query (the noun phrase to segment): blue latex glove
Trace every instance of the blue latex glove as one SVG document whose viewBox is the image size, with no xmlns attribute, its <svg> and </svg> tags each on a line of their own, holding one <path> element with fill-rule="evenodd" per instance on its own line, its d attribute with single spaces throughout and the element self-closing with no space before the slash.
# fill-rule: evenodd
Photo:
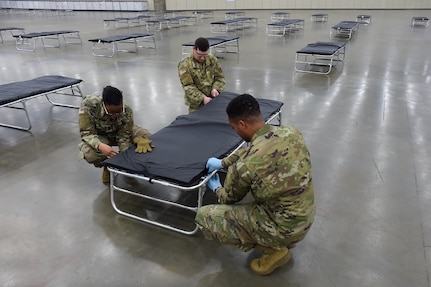
<svg viewBox="0 0 431 287">
<path fill-rule="evenodd" d="M 223 168 L 222 164 L 222 160 L 218 159 L 214 157 L 212 157 L 207 160 L 206 167 L 208 169 L 208 173 L 210 173 L 214 171 L 214 170 L 221 169 Z"/>
<path fill-rule="evenodd" d="M 220 179 L 218 174 L 216 173 L 208 180 L 207 185 L 214 193 L 217 188 L 221 187 Z"/>
</svg>

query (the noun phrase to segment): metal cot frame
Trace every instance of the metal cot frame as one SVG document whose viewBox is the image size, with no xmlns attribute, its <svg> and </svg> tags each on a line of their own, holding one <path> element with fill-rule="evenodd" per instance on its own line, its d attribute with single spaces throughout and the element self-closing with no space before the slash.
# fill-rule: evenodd
<svg viewBox="0 0 431 287">
<path fill-rule="evenodd" d="M 117 29 L 123 27 L 121 26 L 127 27 L 131 27 L 140 25 L 140 21 L 139 17 L 129 17 L 131 18 L 123 17 L 117 17 L 119 18 L 108 19 L 104 19 L 103 21 L 104 25 L 104 29 L 110 29 L 114 28 Z M 115 27 L 111 27 L 114 26 L 111 24 L 114 24 Z"/>
<path fill-rule="evenodd" d="M 243 11 L 227 11 L 229 12 L 225 12 L 225 19 L 227 20 L 240 18 L 245 17 L 245 12 Z"/>
<path fill-rule="evenodd" d="M 277 22 L 268 23 L 266 27 L 266 35 L 269 36 L 285 36 L 287 33 L 296 31 L 301 30 L 304 28 L 304 20 L 300 19 L 292 19 L 288 20 L 285 20 Z"/>
<path fill-rule="evenodd" d="M 230 31 L 238 30 L 247 28 L 256 27 L 257 27 L 258 23 L 258 22 L 257 18 L 253 17 L 244 17 L 242 18 L 236 18 L 224 20 L 219 21 L 211 22 L 211 32 L 214 33 L 226 33 Z"/>
<path fill-rule="evenodd" d="M 357 32 L 359 24 L 357 21 L 341 21 L 336 25 L 331 27 L 330 32 L 330 37 L 331 39 L 336 38 L 340 38 L 351 39 L 353 35 Z"/>
<path fill-rule="evenodd" d="M 371 23 L 371 16 L 369 15 L 359 15 L 356 17 L 356 21 L 360 24 L 365 24 L 367 25 Z"/>
<path fill-rule="evenodd" d="M 97 57 L 112 57 L 119 52 L 132 53 L 138 53 L 138 48 L 156 49 L 156 44 L 154 34 L 134 33 L 135 34 L 119 35 L 94 39 L 88 40 L 93 43 L 92 48 L 92 54 Z M 124 44 L 122 49 L 118 48 L 120 44 Z M 105 53 L 101 51 L 107 51 L 110 53 Z M 124 48 L 127 44 L 128 49 Z M 109 47 L 105 46 L 108 45 Z"/>
<path fill-rule="evenodd" d="M 215 17 L 214 16 L 214 11 L 208 10 L 203 10 L 201 11 L 193 11 L 192 13 L 193 15 L 197 15 L 200 19 L 211 18 Z"/>
<path fill-rule="evenodd" d="M 325 74 L 329 74 L 333 68 L 340 62 L 344 61 L 345 55 L 345 48 L 346 44 L 338 42 L 318 42 L 309 44 L 304 48 L 296 52 L 295 63 L 295 71 L 304 73 Z M 323 71 L 316 71 L 310 68 L 314 66 L 319 66 L 327 69 Z"/>
<path fill-rule="evenodd" d="M 209 53 L 217 57 L 217 53 L 221 53 L 224 55 L 227 53 L 234 53 L 239 54 L 239 36 L 221 36 L 219 37 L 209 37 L 205 38 L 209 41 L 210 46 L 209 49 Z M 189 55 L 191 51 L 189 50 L 194 47 L 194 42 L 189 42 L 182 44 L 182 60 Z"/>
<path fill-rule="evenodd" d="M 288 12 L 277 11 L 279 12 L 275 12 L 271 13 L 271 21 L 273 22 L 277 22 L 289 19 L 290 17 L 290 13 Z"/>
<path fill-rule="evenodd" d="M 429 19 L 428 17 L 416 16 L 417 17 L 412 17 L 411 24 L 411 26 L 415 27 L 417 26 L 421 26 L 428 27 L 429 25 Z"/>
<path fill-rule="evenodd" d="M 3 31 L 10 32 L 10 33 L 12 36 L 13 37 L 19 35 L 23 35 L 25 30 L 24 28 L 12 27 L 9 27 L 5 28 L 0 28 L 0 38 L 1 42 L 0 43 L 3 43 L 4 41 L 2 34 Z"/>
<path fill-rule="evenodd" d="M 131 213 L 120 208 L 118 203 L 116 200 L 116 193 L 122 193 L 137 197 L 138 198 L 143 198 L 158 203 L 164 204 L 168 206 L 172 206 L 184 210 L 195 212 L 203 206 L 203 199 L 206 189 L 206 184 L 209 179 L 216 171 L 200 179 L 198 183 L 192 186 L 183 186 L 163 180 L 153 179 L 149 177 L 124 171 L 110 167 L 108 167 L 110 174 L 110 195 L 111 203 L 115 211 L 121 215 L 133 219 L 187 235 L 194 235 L 198 230 L 198 226 L 195 224 L 193 229 L 188 230 L 174 225 L 164 223 L 137 215 Z M 145 194 L 116 185 L 115 180 L 118 175 L 121 175 L 127 178 L 133 178 L 146 181 L 150 183 L 157 184 L 163 187 L 173 187 L 185 191 L 198 190 L 196 202 L 196 206 L 191 206 L 170 200 Z M 277 120 L 279 126 L 281 123 L 281 108 L 274 113 L 266 122 L 269 123 L 274 120 Z M 237 150 L 245 144 L 243 141 L 232 153 Z M 162 192 L 163 188 L 159 191 Z"/>
<path fill-rule="evenodd" d="M 328 14 L 324 13 L 319 13 L 311 15 L 311 21 L 314 22 L 326 22 L 328 19 Z"/>
<path fill-rule="evenodd" d="M 57 102 L 49 98 L 49 95 L 61 95 L 66 96 L 79 97 L 83 100 L 83 95 L 80 89 L 79 85 L 82 81 L 81 79 L 77 79 L 62 77 L 62 79 L 67 81 L 69 83 L 59 84 L 55 86 L 57 87 L 51 88 L 49 87 L 42 91 L 40 91 L 40 84 L 46 79 L 55 79 L 55 77 L 59 77 L 61 76 L 44 76 L 25 82 L 29 83 L 33 82 L 36 84 L 35 89 L 36 93 L 29 96 L 23 96 L 17 95 L 16 98 L 0 105 L 0 108 L 10 108 L 24 111 L 25 116 L 26 120 L 26 126 L 22 125 L 16 125 L 4 123 L 0 123 L 0 126 L 5 127 L 26 131 L 28 131 L 32 128 L 30 118 L 27 111 L 26 102 L 30 100 L 38 97 L 45 96 L 46 98 L 52 105 L 57 106 L 71 108 L 79 108 L 79 105 L 74 105 Z M 0 85 L 0 90 L 6 86 L 9 90 L 14 88 L 9 85 L 19 86 L 21 91 L 21 82 L 15 82 L 15 83 Z"/>
<path fill-rule="evenodd" d="M 38 39 L 40 39 L 44 48 L 60 48 L 60 36 L 62 37 L 66 45 L 71 44 L 77 44 L 81 45 L 82 41 L 78 31 L 68 30 L 62 31 L 38 32 L 28 34 L 14 35 L 16 42 L 16 49 L 20 51 L 27 51 L 34 52 L 36 49 L 36 43 Z M 48 39 L 49 43 L 46 42 Z"/>
</svg>

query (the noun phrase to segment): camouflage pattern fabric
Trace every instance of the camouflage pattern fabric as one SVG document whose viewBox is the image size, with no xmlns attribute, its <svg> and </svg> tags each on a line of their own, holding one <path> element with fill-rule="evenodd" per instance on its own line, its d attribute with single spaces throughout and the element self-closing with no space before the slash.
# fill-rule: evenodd
<svg viewBox="0 0 431 287">
<path fill-rule="evenodd" d="M 126 104 L 124 104 L 124 113 L 115 119 L 111 119 L 105 112 L 103 108 L 101 95 L 88 95 L 81 103 L 79 111 L 79 125 L 82 142 L 78 146 L 80 151 L 79 156 L 81 159 L 85 159 L 96 166 L 100 166 L 100 162 L 106 159 L 106 156 L 97 149 L 100 143 L 104 143 L 113 146 L 118 146 L 120 152 L 124 151 L 132 145 L 135 137 L 143 136 L 147 137 L 152 134 L 141 127 L 134 125 L 132 109 Z"/>
<path fill-rule="evenodd" d="M 212 55 L 208 55 L 203 63 L 200 63 L 194 59 L 192 52 L 188 57 L 179 62 L 178 69 L 179 77 L 185 93 L 185 103 L 189 108 L 189 112 L 192 112 L 198 109 L 204 105 L 203 101 L 205 96 L 211 97 L 211 91 L 213 88 L 219 91 L 219 93 L 223 92 L 225 87 L 225 78 L 220 65 L 216 57 Z"/>
<path fill-rule="evenodd" d="M 300 132 L 292 127 L 277 127 L 266 125 L 256 132 L 251 141 L 250 147 L 241 149 L 234 154 L 223 159 L 224 163 L 228 170 L 224 186 L 216 190 L 220 204 L 207 205 L 199 209 L 196 216 L 196 222 L 207 239 L 216 239 L 225 244 L 233 245 L 245 251 L 249 250 L 258 245 L 279 249 L 296 243 L 303 239 L 313 223 L 315 212 L 314 194 L 312 181 L 310 155 Z M 255 200 L 249 203 L 233 204 L 242 200 L 249 191 Z"/>
</svg>

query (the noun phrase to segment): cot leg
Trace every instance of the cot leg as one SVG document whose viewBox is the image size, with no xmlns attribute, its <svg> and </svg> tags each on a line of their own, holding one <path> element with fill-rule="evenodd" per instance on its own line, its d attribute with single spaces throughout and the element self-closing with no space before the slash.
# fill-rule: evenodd
<svg viewBox="0 0 431 287">
<path fill-rule="evenodd" d="M 16 40 L 16 49 L 19 51 L 25 51 L 34 52 L 36 48 L 36 44 L 37 38 L 25 38 L 17 37 Z M 27 47 L 29 48 L 26 48 Z"/>
<path fill-rule="evenodd" d="M 22 104 L 22 107 L 4 106 L 5 107 L 14 109 L 23 110 L 24 111 L 27 124 L 26 126 L 21 126 L 3 123 L 0 123 L 0 126 L 10 128 L 26 131 L 28 131 L 32 128 L 30 120 L 26 107 L 24 100 L 23 102 L 19 102 Z"/>
<path fill-rule="evenodd" d="M 65 88 L 51 92 L 49 93 L 52 94 L 56 94 L 60 95 L 76 97 L 80 97 L 82 101 L 83 96 L 79 86 L 75 85 L 76 86 L 71 86 L 67 88 Z M 46 98 L 52 105 L 57 106 L 71 108 L 79 108 L 79 105 L 75 105 L 67 104 L 56 102 L 50 99 L 48 94 L 45 95 Z M 70 93 L 68 93 L 62 92 L 66 89 L 70 89 Z"/>
<path fill-rule="evenodd" d="M 111 181 L 110 186 L 110 193 L 111 203 L 115 211 L 121 215 L 130 218 L 143 222 L 151 224 L 156 226 L 187 235 L 193 235 L 198 231 L 198 227 L 195 223 L 194 227 L 189 230 L 184 229 L 174 226 L 166 224 L 133 214 L 120 208 L 117 204 L 116 195 L 121 193 L 136 197 L 145 199 L 154 202 L 164 204 L 168 206 L 172 206 L 186 210 L 196 212 L 198 208 L 202 207 L 203 201 L 203 197 L 206 189 L 204 185 L 199 188 L 198 192 L 197 207 L 190 207 L 182 204 L 159 198 L 154 197 L 135 191 L 123 188 L 119 186 L 115 183 L 115 178 L 120 174 L 130 178 L 143 178 L 138 175 L 130 174 L 107 167 L 110 173 L 110 177 Z M 170 186 L 169 184 L 166 186 Z"/>
</svg>

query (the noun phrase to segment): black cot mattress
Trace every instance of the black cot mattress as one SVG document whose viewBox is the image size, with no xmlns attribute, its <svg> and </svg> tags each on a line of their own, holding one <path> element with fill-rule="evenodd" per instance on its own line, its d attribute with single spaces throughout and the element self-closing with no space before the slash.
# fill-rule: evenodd
<svg viewBox="0 0 431 287">
<path fill-rule="evenodd" d="M 13 102 L 36 96 L 54 91 L 63 88 L 75 85 L 83 81 L 81 79 L 77 79 L 53 75 L 55 76 L 44 76 L 36 78 L 31 80 L 16 82 L 0 85 L 0 105 L 4 105 Z"/>
<path fill-rule="evenodd" d="M 130 173 L 137 174 L 153 179 L 164 180 L 182 186 L 192 186 L 199 182 L 200 178 L 206 174 L 205 164 L 208 158 L 213 157 L 221 158 L 229 154 L 243 142 L 229 124 L 225 110 L 228 104 L 237 94 L 224 92 L 200 109 L 193 113 L 179 116 L 169 125 L 154 134 L 150 137 L 155 147 L 151 153 L 135 153 L 135 146 L 131 146 L 128 150 L 104 161 L 103 165 Z M 263 99 L 257 99 L 260 105 L 262 115 L 266 121 L 281 109 L 283 103 L 278 101 Z"/>
</svg>

